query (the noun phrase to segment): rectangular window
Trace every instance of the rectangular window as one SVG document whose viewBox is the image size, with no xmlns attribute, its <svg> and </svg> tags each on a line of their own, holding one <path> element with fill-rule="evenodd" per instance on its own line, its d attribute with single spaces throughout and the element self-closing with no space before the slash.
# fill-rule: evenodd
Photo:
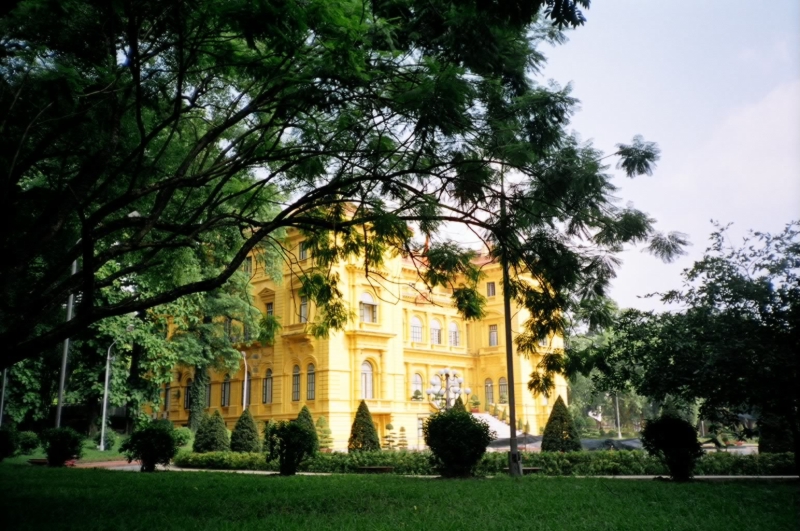
<svg viewBox="0 0 800 531">
<path fill-rule="evenodd" d="M 252 275 L 253 267 L 253 262 L 252 257 L 247 256 L 245 259 L 242 266 L 243 270 L 244 273 L 248 275 Z"/>
<path fill-rule="evenodd" d="M 417 426 L 418 430 L 418 438 L 421 442 L 424 438 L 424 429 L 423 431 L 424 423 L 424 418 L 418 418 Z"/>
<path fill-rule="evenodd" d="M 292 375 L 292 401 L 299 401 L 300 397 L 300 374 L 298 373 Z"/>
<path fill-rule="evenodd" d="M 414 342 L 422 342 L 422 326 L 420 325 L 412 325 L 411 328 L 411 341 Z"/>
<path fill-rule="evenodd" d="M 299 247 L 299 260 L 306 260 L 308 257 L 308 250 L 305 242 L 300 242 Z"/>
<path fill-rule="evenodd" d="M 460 332 L 457 330 L 451 330 L 449 334 L 449 339 L 451 346 L 460 346 Z"/>
<path fill-rule="evenodd" d="M 274 304 L 273 302 L 270 302 L 266 303 L 266 313 L 269 317 L 274 315 Z"/>
<path fill-rule="evenodd" d="M 190 395 L 191 384 L 191 380 L 188 381 L 184 393 L 184 397 L 183 406 L 185 410 L 189 410 L 191 405 Z"/>
<path fill-rule="evenodd" d="M 315 400 L 315 373 L 309 371 L 307 375 L 307 400 Z"/>
<path fill-rule="evenodd" d="M 489 325 L 489 346 L 498 346 L 498 325 Z"/>
<path fill-rule="evenodd" d="M 165 388 L 164 408 L 166 412 L 167 411 L 168 411 L 170 407 L 170 392 L 171 388 L 169 384 L 167 384 Z"/>
<path fill-rule="evenodd" d="M 272 404 L 272 386 L 273 380 L 271 375 L 263 379 L 262 388 L 262 400 L 263 404 Z"/>
<path fill-rule="evenodd" d="M 230 388 L 231 384 L 229 380 L 222 383 L 221 396 L 221 407 L 228 407 L 230 404 Z"/>
<path fill-rule="evenodd" d="M 300 319 L 300 323 L 307 323 L 309 316 L 309 303 L 307 297 L 302 297 L 300 304 L 300 313 L 299 317 Z"/>
<path fill-rule="evenodd" d="M 211 383 L 207 383 L 205 387 L 206 387 L 205 392 L 205 407 L 210 409 L 211 405 Z"/>
<path fill-rule="evenodd" d="M 487 282 L 486 286 L 487 290 L 487 297 L 492 297 L 496 296 L 496 287 L 495 282 Z"/>
<path fill-rule="evenodd" d="M 365 303 L 361 302 L 360 305 L 360 318 L 362 322 L 377 323 L 377 305 Z"/>
<path fill-rule="evenodd" d="M 436 344 L 440 344 L 442 343 L 441 339 L 441 329 L 435 328 L 431 328 L 430 333 L 431 331 L 431 343 Z"/>
</svg>

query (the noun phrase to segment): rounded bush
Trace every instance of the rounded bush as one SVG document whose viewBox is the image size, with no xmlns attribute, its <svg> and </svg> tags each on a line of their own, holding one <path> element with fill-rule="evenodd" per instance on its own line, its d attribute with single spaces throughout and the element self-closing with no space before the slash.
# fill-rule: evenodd
<svg viewBox="0 0 800 531">
<path fill-rule="evenodd" d="M 157 464 L 168 465 L 177 452 L 176 438 L 172 424 L 152 422 L 137 430 L 121 445 L 120 449 L 126 456 L 129 462 L 136 460 L 141 461 L 141 472 L 154 472 Z"/>
<path fill-rule="evenodd" d="M 664 415 L 659 418 L 647 421 L 641 435 L 642 445 L 649 454 L 661 459 L 668 469 L 671 477 L 676 481 L 688 481 L 692 476 L 697 461 L 704 455 L 694 427 L 684 419 L 669 415 Z"/>
<path fill-rule="evenodd" d="M 193 435 L 191 429 L 187 427 L 182 427 L 174 429 L 173 434 L 177 446 L 180 447 L 186 446 L 191 440 Z"/>
<path fill-rule="evenodd" d="M 218 410 L 211 416 L 205 415 L 195 436 L 193 447 L 193 451 L 199 453 L 222 451 L 230 451 L 230 441 L 225 423 Z"/>
<path fill-rule="evenodd" d="M 107 426 L 105 434 L 105 451 L 111 451 L 117 443 L 118 437 L 116 433 L 111 429 Z M 95 435 L 93 441 L 99 448 L 100 444 L 101 432 L 99 430 Z"/>
<path fill-rule="evenodd" d="M 18 448 L 18 444 L 19 437 L 17 431 L 11 428 L 5 426 L 0 428 L 0 462 L 2 462 L 5 458 L 13 456 L 16 452 Z"/>
<path fill-rule="evenodd" d="M 245 410 L 237 421 L 231 436 L 230 443 L 230 451 L 247 453 L 252 452 L 259 452 L 261 446 L 259 438 L 258 429 L 254 420 L 249 410 Z"/>
<path fill-rule="evenodd" d="M 18 440 L 18 445 L 20 453 L 24 455 L 28 455 L 34 452 L 40 445 L 40 441 L 38 435 L 32 431 L 24 431 L 19 433 Z"/>
<path fill-rule="evenodd" d="M 495 434 L 491 432 L 488 425 L 465 411 L 453 408 L 447 411 L 441 411 L 431 416 L 425 423 L 423 429 L 424 439 L 432 453 L 432 464 L 443 477 L 470 477 L 483 456 L 489 443 L 495 439 Z"/>
<path fill-rule="evenodd" d="M 278 423 L 275 429 L 275 433 L 278 439 L 279 473 L 284 476 L 295 475 L 300 464 L 305 458 L 314 455 L 314 447 L 316 440 L 316 433 L 313 428 L 309 429 L 306 423 L 296 420 L 287 422 L 283 421 Z"/>
<path fill-rule="evenodd" d="M 68 427 L 56 428 L 46 430 L 42 435 L 42 444 L 44 448 L 49 466 L 58 467 L 63 466 L 69 460 L 74 458 L 79 459 L 83 454 L 83 436 L 73 429 Z"/>
</svg>

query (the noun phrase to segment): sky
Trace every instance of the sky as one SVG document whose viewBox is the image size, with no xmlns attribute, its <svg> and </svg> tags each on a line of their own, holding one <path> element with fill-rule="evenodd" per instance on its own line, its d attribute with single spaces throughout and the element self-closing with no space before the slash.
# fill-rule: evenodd
<svg viewBox="0 0 800 531">
<path fill-rule="evenodd" d="M 640 296 L 681 287 L 681 271 L 701 257 L 713 229 L 710 219 L 733 224 L 730 241 L 736 245 L 749 229 L 778 233 L 790 220 L 800 220 L 800 0 L 757 2 L 738 0 L 594 0 L 586 12 L 587 24 L 568 33 L 569 43 L 545 51 L 549 62 L 539 81 L 552 79 L 562 85 L 570 82 L 581 106 L 570 127 L 606 153 L 613 152 L 617 142 L 629 143 L 636 133 L 658 143 L 662 154 L 654 175 L 628 179 L 612 168 L 622 205 L 629 201 L 657 220 L 658 230 L 686 232 L 692 244 L 687 255 L 668 265 L 636 248 L 627 249 L 610 295 L 622 306 L 651 310 L 664 309 L 659 300 Z"/>
</svg>

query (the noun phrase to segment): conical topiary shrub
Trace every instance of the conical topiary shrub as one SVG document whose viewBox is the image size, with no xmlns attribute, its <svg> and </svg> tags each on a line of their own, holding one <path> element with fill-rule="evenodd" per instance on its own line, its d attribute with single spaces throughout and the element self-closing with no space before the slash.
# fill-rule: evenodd
<svg viewBox="0 0 800 531">
<path fill-rule="evenodd" d="M 408 441 L 406 436 L 406 432 L 404 427 L 400 427 L 399 432 L 398 447 L 402 450 L 406 450 L 408 447 Z"/>
<path fill-rule="evenodd" d="M 333 440 L 331 430 L 324 416 L 320 416 L 316 423 L 316 430 L 320 449 L 324 449 L 328 450 L 332 448 Z"/>
<path fill-rule="evenodd" d="M 305 426 L 305 428 L 313 434 L 313 441 L 311 455 L 316 454 L 319 449 L 319 442 L 313 419 L 309 409 L 304 405 L 298 415 L 297 421 Z"/>
<path fill-rule="evenodd" d="M 201 422 L 195 437 L 193 447 L 193 451 L 197 453 L 203 453 L 219 451 L 228 451 L 230 448 L 230 444 L 225 423 L 218 410 L 211 416 L 206 415 Z"/>
<path fill-rule="evenodd" d="M 571 416 L 561 396 L 559 396 L 554 405 L 544 431 L 541 447 L 541 451 L 562 452 L 579 451 L 582 449 L 578 433 Z"/>
<path fill-rule="evenodd" d="M 231 435 L 230 446 L 231 451 L 236 452 L 259 452 L 261 444 L 256 424 L 249 410 L 245 410 L 238 420 Z"/>
<path fill-rule="evenodd" d="M 380 441 L 370 413 L 365 401 L 362 400 L 359 406 L 351 429 L 351 433 L 348 444 L 348 450 L 351 452 L 380 450 Z"/>
</svg>

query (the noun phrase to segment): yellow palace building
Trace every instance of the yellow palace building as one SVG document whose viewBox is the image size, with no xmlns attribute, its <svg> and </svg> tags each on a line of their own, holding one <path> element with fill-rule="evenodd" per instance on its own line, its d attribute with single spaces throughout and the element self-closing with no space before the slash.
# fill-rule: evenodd
<svg viewBox="0 0 800 531">
<path fill-rule="evenodd" d="M 418 279 L 418 265 L 400 256 L 386 259 L 380 277 L 366 275 L 363 265 L 354 260 L 337 264 L 331 271 L 339 275 L 339 288 L 356 317 L 342 331 L 332 331 L 328 338 L 316 338 L 307 330 L 316 313 L 312 303 L 297 294 L 301 284 L 292 270 L 307 270 L 313 265 L 299 233 L 291 233 L 285 246 L 297 257 L 292 266 L 284 266 L 282 283 L 271 280 L 257 264 L 252 269 L 253 298 L 257 309 L 277 317 L 282 325 L 272 347 L 257 343 L 244 348 L 248 372 L 242 363 L 237 373 L 218 374 L 212 371 L 206 399 L 207 413 L 219 410 L 230 429 L 242 413 L 244 401 L 256 420 L 280 420 L 296 418 L 303 405 L 307 405 L 315 420 L 322 415 L 328 419 L 336 450 L 345 450 L 357 407 L 365 399 L 381 437 L 387 433 L 387 424 L 396 432 L 404 428 L 410 448 L 424 447 L 421 428 L 424 419 L 436 411 L 426 392 L 441 385 L 437 372 L 447 367 L 462 377 L 461 390 L 469 389 L 481 401 L 480 412 L 497 403 L 500 410 L 508 394 L 504 332 L 501 267 L 484 257 L 477 258 L 485 274 L 480 286 L 488 301 L 484 320 L 464 322 L 452 304 L 450 293 L 443 290 L 430 293 Z M 535 435 L 544 427 L 554 401 L 527 391 L 527 380 L 538 360 L 514 355 L 516 413 Z M 189 415 L 187 393 L 193 369 L 176 367 L 161 414 L 178 425 L 187 425 Z M 512 335 L 518 332 L 528 317 L 527 310 L 512 306 Z M 566 398 L 566 382 L 558 377 L 553 395 Z M 555 337 L 547 348 L 562 348 L 561 338 Z M 247 397 L 243 392 L 247 373 Z"/>
</svg>

